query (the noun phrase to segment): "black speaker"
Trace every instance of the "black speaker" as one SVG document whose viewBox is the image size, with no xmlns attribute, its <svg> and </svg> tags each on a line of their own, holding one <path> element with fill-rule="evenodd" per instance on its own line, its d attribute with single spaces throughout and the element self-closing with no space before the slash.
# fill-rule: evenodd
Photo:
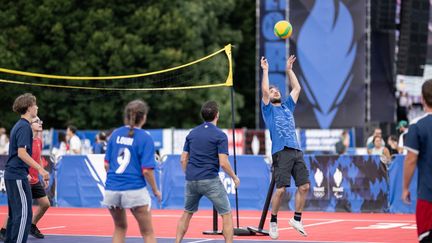
<svg viewBox="0 0 432 243">
<path fill-rule="evenodd" d="M 426 63 L 428 31 L 429 11 L 430 5 L 428 0 L 403 0 L 402 2 L 400 16 L 400 31 L 398 48 L 397 73 L 402 75 L 423 76 L 425 61 Z"/>
<path fill-rule="evenodd" d="M 371 23 L 372 31 L 385 32 L 391 31 L 395 31 L 396 27 L 396 0 L 377 0 L 375 1 L 371 1 Z"/>
</svg>

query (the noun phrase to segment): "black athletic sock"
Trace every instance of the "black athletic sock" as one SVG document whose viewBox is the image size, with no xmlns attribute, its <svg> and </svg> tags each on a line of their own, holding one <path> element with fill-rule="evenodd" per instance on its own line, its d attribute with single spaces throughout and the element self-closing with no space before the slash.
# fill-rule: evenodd
<svg viewBox="0 0 432 243">
<path fill-rule="evenodd" d="M 300 212 L 295 212 L 294 216 L 294 220 L 299 221 L 301 221 L 301 217 L 302 213 Z"/>
<path fill-rule="evenodd" d="M 276 222 L 277 224 L 277 215 L 275 215 L 271 214 L 271 218 L 270 222 Z"/>
</svg>

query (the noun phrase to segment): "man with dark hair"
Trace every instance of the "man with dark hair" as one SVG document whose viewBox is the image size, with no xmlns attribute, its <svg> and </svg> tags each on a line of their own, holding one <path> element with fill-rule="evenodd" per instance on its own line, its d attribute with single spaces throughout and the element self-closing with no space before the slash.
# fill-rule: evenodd
<svg viewBox="0 0 432 243">
<path fill-rule="evenodd" d="M 303 236 L 307 236 L 302 224 L 301 217 L 309 187 L 309 173 L 303 158 L 303 154 L 298 141 L 295 129 L 295 123 L 293 114 L 301 89 L 300 85 L 295 74 L 292 69 L 294 63 L 296 59 L 292 54 L 288 59 L 286 65 L 286 72 L 289 78 L 292 89 L 286 100 L 282 102 L 281 94 L 278 88 L 274 86 L 269 86 L 269 79 L 268 74 L 269 66 L 267 61 L 263 56 L 261 59 L 261 68 L 263 69 L 262 86 L 262 98 L 261 107 L 264 120 L 270 132 L 272 143 L 272 147 L 273 175 L 275 179 L 276 189 L 275 193 L 272 199 L 272 210 L 269 234 L 272 239 L 276 239 L 279 237 L 277 221 L 277 214 L 279 210 L 282 198 L 285 192 L 285 188 L 290 186 L 291 176 L 293 177 L 298 190 L 295 195 L 295 212 L 294 217 L 289 220 L 289 224 Z"/>
<path fill-rule="evenodd" d="M 69 146 L 69 150 L 68 153 L 71 154 L 81 154 L 81 147 L 82 147 L 80 138 L 76 135 L 77 128 L 74 126 L 71 125 L 67 127 L 66 135 Z"/>
<path fill-rule="evenodd" d="M 416 209 L 416 219 L 418 235 L 418 240 L 423 243 L 428 242 L 432 242 L 432 187 L 431 181 L 432 175 L 432 80 L 426 80 L 422 86 L 422 103 L 426 114 L 418 119 L 410 125 L 406 140 L 405 148 L 409 151 L 408 152 L 404 162 L 404 174 L 402 198 L 406 203 L 410 203 L 410 197 L 409 186 L 416 167 L 418 168 L 417 202 Z"/>
<path fill-rule="evenodd" d="M 32 152 L 33 136 L 32 129 L 30 123 L 37 115 L 38 109 L 36 102 L 36 97 L 27 93 L 16 98 L 13 106 L 13 110 L 21 115 L 21 119 L 15 124 L 11 131 L 9 151 L 9 156 L 7 162 L 4 176 L 8 200 L 9 219 L 7 225 L 6 239 L 5 242 L 26 242 L 32 221 L 32 198 L 31 189 L 28 178 L 29 172 L 29 167 L 35 168 L 47 184 L 49 177 L 49 173 L 38 163 L 31 157 Z"/>
<path fill-rule="evenodd" d="M 216 125 L 219 118 L 219 111 L 217 103 L 213 101 L 209 101 L 202 106 L 201 113 L 204 123 L 194 128 L 187 136 L 184 146 L 184 151 L 181 156 L 181 160 L 182 168 L 186 175 L 185 196 L 185 210 L 178 223 L 176 238 L 176 243 L 181 242 L 188 228 L 191 219 L 193 215 L 198 209 L 199 202 L 202 196 L 207 197 L 213 204 L 216 209 L 223 219 L 223 234 L 226 242 L 233 242 L 233 227 L 231 209 L 226 190 L 219 178 L 218 174 L 220 166 L 232 178 L 236 187 L 240 185 L 240 181 L 233 171 L 228 160 L 228 142 L 227 135 L 220 130 Z"/>
</svg>

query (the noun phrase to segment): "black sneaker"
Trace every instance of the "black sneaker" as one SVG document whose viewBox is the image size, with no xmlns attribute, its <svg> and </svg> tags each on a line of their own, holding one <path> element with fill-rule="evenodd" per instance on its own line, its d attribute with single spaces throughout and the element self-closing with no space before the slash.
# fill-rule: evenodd
<svg viewBox="0 0 432 243">
<path fill-rule="evenodd" d="M 6 229 L 5 228 L 1 228 L 0 231 L 0 239 L 1 241 L 5 241 L 6 237 Z"/>
<path fill-rule="evenodd" d="M 34 237 L 36 238 L 43 239 L 44 237 L 44 236 L 39 230 L 35 224 L 31 224 L 30 234 Z"/>
</svg>

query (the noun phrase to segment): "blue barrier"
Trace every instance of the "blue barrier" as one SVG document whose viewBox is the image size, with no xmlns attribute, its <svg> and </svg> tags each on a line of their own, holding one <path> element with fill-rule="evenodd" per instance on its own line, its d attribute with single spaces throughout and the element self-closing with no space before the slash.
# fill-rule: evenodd
<svg viewBox="0 0 432 243">
<path fill-rule="evenodd" d="M 310 190 L 306 198 L 305 210 L 335 212 L 335 211 L 350 212 L 385 212 L 387 209 L 387 198 L 388 192 L 387 173 L 385 167 L 380 161 L 378 156 L 353 156 L 345 155 L 339 156 L 335 155 L 327 156 L 323 156 L 305 155 L 304 159 L 309 171 Z M 290 189 L 288 187 L 288 194 L 283 201 L 282 205 L 287 206 L 289 210 L 295 210 L 295 192 L 296 190 L 294 180 L 292 180 Z"/>
<path fill-rule="evenodd" d="M 105 189 L 106 173 L 104 166 L 104 155 L 98 154 L 93 155 L 69 155 L 63 156 L 57 165 L 57 181 L 56 202 L 59 207 L 101 207 Z M 160 208 L 159 203 L 152 193 L 150 188 L 150 193 L 152 196 L 152 208 Z M 159 183 L 160 173 L 160 169 L 158 166 L 155 170 L 155 175 L 156 183 Z"/>
<path fill-rule="evenodd" d="M 409 206 L 401 201 L 404 156 L 396 156 L 386 173 L 376 156 L 305 156 L 305 161 L 310 172 L 311 189 L 307 197 L 306 210 L 317 211 L 382 212 L 401 213 L 415 213 L 417 173 L 415 173 L 410 187 L 412 202 Z M 56 201 L 58 206 L 65 207 L 100 207 L 103 196 L 106 173 L 103 167 L 103 155 L 72 156 L 65 156 L 58 162 L 56 173 L 51 176 L 56 179 Z M 262 210 L 270 179 L 270 169 L 263 156 L 237 156 L 237 163 L 238 173 L 241 180 L 241 185 L 238 191 L 240 209 Z M 181 168 L 178 155 L 169 155 L 165 161 L 156 168 L 155 175 L 158 184 L 162 191 L 163 197 L 160 205 L 153 196 L 152 208 L 163 208 L 182 209 L 184 197 L 184 175 Z M 0 205 L 6 204 L 7 200 L 5 192 L 3 175 L 7 156 L 0 156 Z M 232 180 L 224 172 L 220 172 L 220 177 L 226 187 L 232 207 L 234 207 L 235 192 Z M 288 192 L 283 204 L 285 208 L 293 209 L 295 187 L 287 188 Z M 211 208 L 211 203 L 206 199 L 202 199 L 200 208 Z"/>
<path fill-rule="evenodd" d="M 418 174 L 416 169 L 410 185 L 411 200 L 411 204 L 406 204 L 401 200 L 402 192 L 403 174 L 403 170 L 404 156 L 398 155 L 393 159 L 392 163 L 389 167 L 388 171 L 389 177 L 389 188 L 390 188 L 388 197 L 389 199 L 389 212 L 394 213 L 414 213 L 416 205 L 417 197 L 417 193 L 416 189 L 417 187 L 417 178 Z"/>
<path fill-rule="evenodd" d="M 270 181 L 270 169 L 264 160 L 264 156 L 253 156 L 243 155 L 237 157 L 237 165 L 238 175 L 241 181 L 238 191 L 239 204 L 239 208 L 244 210 L 249 209 L 260 210 L 264 204 L 266 195 Z M 173 209 L 180 209 L 184 207 L 185 176 L 180 165 L 180 156 L 176 155 L 169 155 L 162 165 L 162 208 Z M 235 187 L 232 179 L 221 170 L 218 175 L 222 181 L 229 196 L 231 207 L 235 207 Z M 212 205 L 208 199 L 204 198 L 200 201 L 200 208 L 205 209 L 211 209 Z M 233 157 L 231 156 L 230 155 L 229 159 L 233 167 Z"/>
</svg>

